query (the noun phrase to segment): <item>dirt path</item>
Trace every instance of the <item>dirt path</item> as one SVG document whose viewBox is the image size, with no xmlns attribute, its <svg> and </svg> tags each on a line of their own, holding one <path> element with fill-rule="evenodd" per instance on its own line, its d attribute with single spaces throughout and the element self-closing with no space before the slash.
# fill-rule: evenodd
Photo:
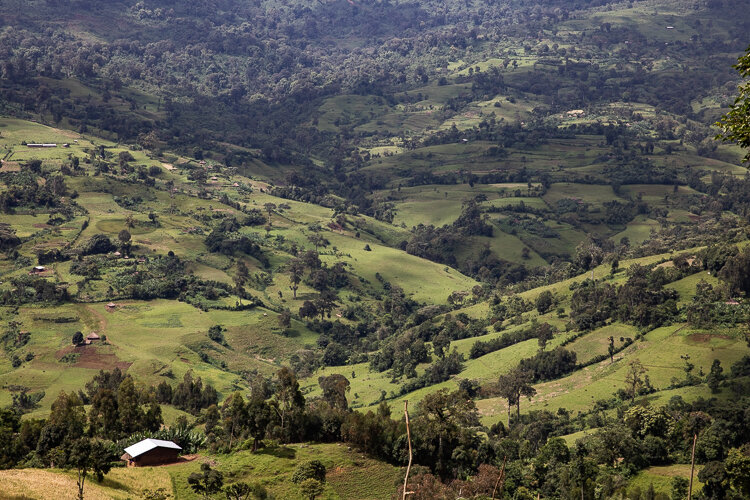
<svg viewBox="0 0 750 500">
<path fill-rule="evenodd" d="M 107 327 L 107 320 L 105 316 L 99 312 L 94 309 L 91 305 L 87 304 L 82 304 L 82 308 L 85 312 L 85 316 L 84 323 L 93 330 L 98 331 L 105 331 Z M 90 326 L 87 321 L 85 321 L 89 319 L 94 320 L 96 324 Z"/>
</svg>

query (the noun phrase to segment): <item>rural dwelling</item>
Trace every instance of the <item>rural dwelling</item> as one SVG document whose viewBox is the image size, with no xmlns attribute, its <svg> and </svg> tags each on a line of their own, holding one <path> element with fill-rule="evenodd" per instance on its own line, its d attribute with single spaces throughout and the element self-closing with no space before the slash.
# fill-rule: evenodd
<svg viewBox="0 0 750 500">
<path fill-rule="evenodd" d="M 37 274 L 42 273 L 46 271 L 46 267 L 44 266 L 36 266 L 32 268 L 31 273 L 32 274 Z"/>
<path fill-rule="evenodd" d="M 131 446 L 124 449 L 125 453 L 122 455 L 121 459 L 127 462 L 127 466 L 144 466 L 165 464 L 177 462 L 179 454 L 182 448 L 174 442 L 149 438 L 141 441 Z"/>
<path fill-rule="evenodd" d="M 96 333 L 95 332 L 91 332 L 86 338 L 87 343 L 92 343 L 92 342 L 101 340 L 100 336 Z"/>
<path fill-rule="evenodd" d="M 27 144 L 27 147 L 32 148 L 53 148 L 57 147 L 57 144 L 51 143 L 31 143 Z"/>
</svg>

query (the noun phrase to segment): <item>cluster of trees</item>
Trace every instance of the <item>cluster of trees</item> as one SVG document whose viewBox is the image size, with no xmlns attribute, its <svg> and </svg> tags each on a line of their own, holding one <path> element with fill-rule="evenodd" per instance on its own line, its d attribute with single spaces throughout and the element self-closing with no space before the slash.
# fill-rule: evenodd
<svg viewBox="0 0 750 500">
<path fill-rule="evenodd" d="M 163 403 L 170 404 L 189 413 L 197 414 L 200 410 L 216 404 L 219 398 L 217 391 L 209 384 L 204 385 L 200 377 L 194 378 L 189 370 L 184 376 L 182 381 L 173 389 L 171 385 L 165 381 L 161 382 L 156 388 L 156 398 L 159 403 Z"/>
<path fill-rule="evenodd" d="M 40 160 L 33 160 L 25 165 L 25 169 L 15 173 L 1 173 L 0 178 L 6 186 L 0 194 L 0 210 L 4 213 L 12 213 L 16 208 L 41 209 L 53 209 L 63 205 L 62 197 L 69 193 L 62 175 L 48 175 L 44 184 L 38 181 L 42 173 Z"/>
<path fill-rule="evenodd" d="M 750 435 L 745 424 L 750 407 L 750 399 L 743 393 L 750 373 L 750 356 L 733 365 L 728 377 L 712 367 L 713 383 L 735 390 L 737 397 L 686 402 L 676 396 L 662 409 L 635 402 L 644 382 L 642 369 L 634 365 L 626 378 L 626 389 L 634 394 L 619 416 L 606 412 L 612 403 L 599 400 L 591 411 L 574 418 L 565 410 L 520 413 L 520 398 L 533 395 L 534 369 L 542 369 L 542 358 L 537 356 L 533 366 L 520 367 L 499 379 L 498 390 L 517 411 L 508 428 L 500 423 L 488 429 L 480 425 L 475 404 L 476 386 L 462 382 L 458 391 L 441 390 L 425 396 L 413 411 L 410 428 L 415 462 L 421 466 L 409 482 L 422 496 L 435 491 L 450 491 L 461 482 L 468 492 L 486 487 L 483 477 L 491 472 L 497 480 L 501 463 L 505 467 L 504 491 L 512 497 L 535 491 L 551 498 L 575 492 L 589 496 L 597 489 L 610 496 L 626 492 L 627 480 L 644 467 L 684 462 L 690 458 L 693 435 L 697 436 L 696 461 L 705 465 L 698 478 L 704 483 L 703 498 L 739 498 L 749 493 L 745 472 L 750 462 Z M 215 451 L 229 452 L 239 448 L 259 449 L 267 437 L 286 441 L 344 441 L 370 455 L 400 465 L 406 460 L 406 426 L 403 419 L 392 419 L 388 405 L 383 402 L 376 411 L 352 412 L 348 406 L 349 381 L 341 374 L 319 378 L 322 396 L 305 399 L 293 371 L 283 367 L 272 379 L 252 378 L 248 395 L 236 391 L 219 405 L 189 375 L 173 392 L 172 400 L 193 401 L 183 406 L 195 412 L 208 437 L 206 444 Z M 158 400 L 164 400 L 165 389 L 139 386 L 130 377 L 117 370 L 99 373 L 78 395 L 60 393 L 47 420 L 24 419 L 13 409 L 0 411 L 0 466 L 53 465 L 77 469 L 81 491 L 89 473 L 101 479 L 116 458 L 115 440 L 139 436 L 139 432 L 157 430 L 162 424 Z M 295 475 L 301 485 L 311 478 L 321 483 L 326 473 L 315 464 L 305 464 Z M 204 469 L 188 482 L 198 488 L 223 483 L 217 474 Z M 596 429 L 570 449 L 559 437 L 589 427 Z M 675 480 L 676 491 L 685 485 Z M 91 405 L 87 414 L 83 403 Z"/>
<path fill-rule="evenodd" d="M 249 237 L 238 232 L 241 227 L 240 223 L 234 218 L 225 218 L 207 235 L 204 242 L 209 251 L 232 256 L 237 252 L 246 254 L 255 258 L 265 267 L 269 267 L 269 261 L 259 244 L 251 240 Z"/>
<path fill-rule="evenodd" d="M 472 346 L 469 355 L 470 359 L 475 359 L 485 355 L 505 348 L 523 341 L 533 338 L 545 339 L 545 344 L 549 339 L 548 335 L 552 335 L 553 330 L 547 322 L 542 324 L 534 325 L 525 328 L 515 329 L 504 333 L 500 336 L 487 341 L 477 341 Z"/>
<path fill-rule="evenodd" d="M 676 301 L 678 297 L 677 291 L 663 286 L 674 280 L 674 275 L 670 275 L 663 267 L 652 270 L 640 265 L 633 265 L 627 270 L 628 280 L 620 287 L 588 279 L 575 288 L 571 300 L 571 320 L 579 330 L 590 330 L 604 325 L 610 319 L 616 319 L 639 326 L 659 326 L 670 323 L 678 314 Z"/>
</svg>

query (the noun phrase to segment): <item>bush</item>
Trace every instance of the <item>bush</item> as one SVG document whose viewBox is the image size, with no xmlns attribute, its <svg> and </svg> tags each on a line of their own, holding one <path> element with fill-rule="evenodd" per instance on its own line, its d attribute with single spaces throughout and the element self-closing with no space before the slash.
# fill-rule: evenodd
<svg viewBox="0 0 750 500">
<path fill-rule="evenodd" d="M 300 464 L 293 473 L 292 480 L 295 484 L 299 484 L 309 479 L 313 479 L 325 484 L 326 468 L 319 460 L 311 460 Z"/>
<path fill-rule="evenodd" d="M 80 253 L 83 255 L 101 254 L 110 252 L 115 250 L 116 246 L 112 242 L 108 236 L 104 234 L 95 234 L 85 243 L 82 245 Z"/>
</svg>

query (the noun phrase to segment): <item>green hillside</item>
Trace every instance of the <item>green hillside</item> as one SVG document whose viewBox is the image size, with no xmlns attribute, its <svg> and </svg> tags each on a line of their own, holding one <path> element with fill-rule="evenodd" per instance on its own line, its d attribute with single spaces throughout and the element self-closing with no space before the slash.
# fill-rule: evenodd
<svg viewBox="0 0 750 500">
<path fill-rule="evenodd" d="M 375 0 L 213 1 L 132 0 L 33 0 L 0 3 L 0 497 L 16 499 L 70 497 L 87 498 L 400 498 L 405 483 L 413 500 L 445 498 L 676 500 L 686 498 L 689 477 L 695 498 L 734 500 L 750 496 L 750 412 L 750 181 L 747 151 L 748 34 L 748 0 L 543 1 Z M 121 467 L 122 449 L 148 437 L 176 441 L 182 448 L 180 462 L 162 467 Z"/>
</svg>

